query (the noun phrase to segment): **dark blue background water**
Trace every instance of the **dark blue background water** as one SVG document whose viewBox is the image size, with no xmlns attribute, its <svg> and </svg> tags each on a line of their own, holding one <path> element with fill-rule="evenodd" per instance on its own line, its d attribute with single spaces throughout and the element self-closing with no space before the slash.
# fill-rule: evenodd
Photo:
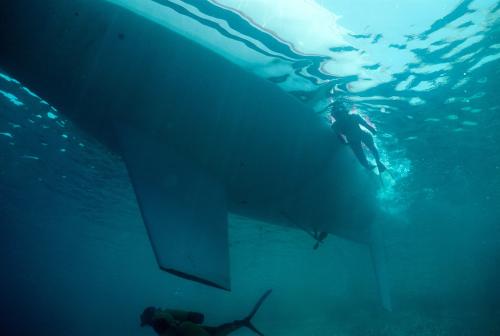
<svg viewBox="0 0 500 336">
<path fill-rule="evenodd" d="M 392 281 L 395 310 L 391 315 L 380 310 L 367 249 L 332 237 L 317 251 L 313 251 L 311 239 L 303 232 L 231 217 L 230 229 L 233 293 L 227 293 L 174 278 L 157 268 L 122 161 L 64 118 L 64 111 L 56 111 L 15 80 L 3 74 L 0 79 L 0 330 L 4 335 L 152 335 L 153 331 L 138 327 L 138 314 L 148 305 L 177 307 L 206 312 L 209 323 L 219 323 L 243 317 L 263 290 L 271 287 L 275 291 L 256 318 L 256 324 L 268 335 L 499 335 L 500 329 L 500 159 L 499 45 L 498 3 L 478 10 L 474 1 L 463 1 L 450 13 L 437 20 L 419 35 L 407 36 L 407 44 L 395 45 L 391 49 L 410 51 L 419 57 L 401 72 L 391 74 L 392 80 L 362 91 L 353 90 L 361 75 L 338 77 L 320 71 L 327 56 L 304 56 L 222 7 L 191 2 L 207 15 L 229 22 L 231 28 L 266 44 L 276 62 L 270 68 L 289 63 L 294 71 L 276 70 L 269 78 L 321 112 L 326 105 L 329 91 L 348 98 L 377 124 L 382 133 L 377 140 L 395 177 L 381 197 L 398 220 L 386 224 L 386 246 Z M 479 21 L 483 26 L 471 36 L 445 36 L 453 22 L 474 14 L 477 20 L 452 32 L 458 34 Z M 366 40 L 371 44 L 387 43 L 375 32 L 351 34 L 353 46 Z M 294 77 L 314 84 L 301 90 L 287 82 Z M 261 69 L 248 62 L 247 67 L 262 76 Z M 194 16 L 178 7 L 180 15 Z M 252 49 L 251 40 L 243 38 L 246 46 Z M 345 48 L 334 53 L 353 52 Z M 430 65 L 439 70 L 425 71 Z"/>
</svg>

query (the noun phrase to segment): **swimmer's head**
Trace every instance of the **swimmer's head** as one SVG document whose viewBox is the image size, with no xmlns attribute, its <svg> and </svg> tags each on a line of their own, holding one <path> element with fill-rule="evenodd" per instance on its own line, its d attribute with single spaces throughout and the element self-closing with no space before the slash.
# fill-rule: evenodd
<svg viewBox="0 0 500 336">
<path fill-rule="evenodd" d="M 347 115 L 349 112 L 349 110 L 346 103 L 341 100 L 336 100 L 330 105 L 331 107 L 331 115 L 336 119 L 340 118 Z"/>
</svg>

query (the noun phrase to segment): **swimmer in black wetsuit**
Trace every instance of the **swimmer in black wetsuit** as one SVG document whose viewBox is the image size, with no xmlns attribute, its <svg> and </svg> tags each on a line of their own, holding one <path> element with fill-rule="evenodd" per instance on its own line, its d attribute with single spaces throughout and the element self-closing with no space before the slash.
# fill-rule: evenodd
<svg viewBox="0 0 500 336">
<path fill-rule="evenodd" d="M 367 122 L 358 114 L 350 114 L 344 103 L 337 101 L 332 104 L 332 115 L 336 121 L 332 124 L 332 128 L 342 142 L 349 145 L 359 161 L 364 167 L 370 170 L 376 166 L 370 164 L 367 159 L 362 147 L 362 144 L 366 145 L 375 159 L 379 172 L 382 173 L 387 169 L 380 159 L 379 153 L 374 143 L 372 134 L 376 134 L 377 133 L 376 129 Z M 369 132 L 363 130 L 360 126 L 366 128 Z"/>
</svg>

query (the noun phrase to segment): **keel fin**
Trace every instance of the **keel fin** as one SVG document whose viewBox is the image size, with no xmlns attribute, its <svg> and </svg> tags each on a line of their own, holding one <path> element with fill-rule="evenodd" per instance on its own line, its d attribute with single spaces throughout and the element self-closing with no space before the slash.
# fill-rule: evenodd
<svg viewBox="0 0 500 336">
<path fill-rule="evenodd" d="M 115 124 L 115 131 L 129 174 L 156 258 L 160 268 L 178 276 L 226 290 L 230 290 L 230 281 L 228 241 L 228 223 L 225 193 L 222 186 L 207 173 L 172 149 L 159 142 L 148 133 L 129 126 Z"/>
<path fill-rule="evenodd" d="M 392 303 L 390 291 L 389 277 L 388 273 L 387 266 L 385 251 L 383 243 L 383 235 L 379 226 L 379 223 L 373 223 L 371 236 L 370 249 L 374 269 L 377 282 L 378 290 L 381 301 L 383 308 L 390 312 L 392 311 Z"/>
</svg>

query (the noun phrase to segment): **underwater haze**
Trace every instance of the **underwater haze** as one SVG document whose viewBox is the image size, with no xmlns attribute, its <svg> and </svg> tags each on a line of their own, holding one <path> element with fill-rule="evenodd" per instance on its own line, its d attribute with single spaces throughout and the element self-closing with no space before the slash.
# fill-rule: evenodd
<svg viewBox="0 0 500 336">
<path fill-rule="evenodd" d="M 394 311 L 388 312 L 381 307 L 368 247 L 332 235 L 314 251 L 315 241 L 300 227 L 283 227 L 231 214 L 229 218 L 230 261 L 232 289 L 228 292 L 173 276 L 158 268 L 123 159 L 83 129 L 64 111 L 0 65 L 0 335 L 156 335 L 151 328 L 140 328 L 139 315 L 147 305 L 204 312 L 207 324 L 214 325 L 245 317 L 263 292 L 272 287 L 273 292 L 254 318 L 254 324 L 267 336 L 428 335 L 500 335 L 500 96 L 500 1 L 496 0 L 273 0 L 104 0 L 131 11 L 191 40 L 291 94 L 330 124 L 331 99 L 342 98 L 377 126 L 375 140 L 389 172 L 380 175 L 379 203 L 393 218 L 384 224 L 384 242 Z M 233 335 L 252 335 L 249 329 L 241 329 Z M 199 92 L 184 92 L 195 100 Z"/>
</svg>

